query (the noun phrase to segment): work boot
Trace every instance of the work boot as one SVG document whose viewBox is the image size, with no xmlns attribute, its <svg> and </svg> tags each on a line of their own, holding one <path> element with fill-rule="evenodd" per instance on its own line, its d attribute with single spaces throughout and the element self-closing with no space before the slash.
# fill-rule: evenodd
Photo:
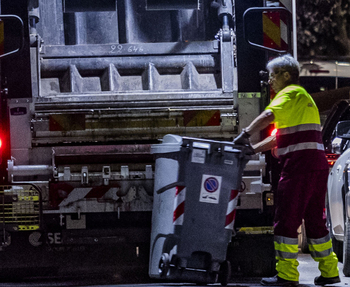
<svg viewBox="0 0 350 287">
<path fill-rule="evenodd" d="M 297 286 L 299 283 L 299 281 L 294 281 L 286 280 L 275 275 L 274 277 L 264 278 L 263 277 L 260 283 L 262 284 L 260 285 L 269 286 Z"/>
<path fill-rule="evenodd" d="M 328 278 L 326 278 L 322 276 L 319 276 L 314 279 L 314 284 L 316 285 L 320 285 L 325 286 L 323 285 L 333 284 L 341 282 L 340 278 L 339 277 L 339 276 Z"/>
</svg>

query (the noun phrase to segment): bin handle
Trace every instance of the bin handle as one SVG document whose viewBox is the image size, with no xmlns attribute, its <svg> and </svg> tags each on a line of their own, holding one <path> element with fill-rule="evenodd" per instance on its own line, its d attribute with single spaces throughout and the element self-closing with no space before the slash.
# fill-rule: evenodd
<svg viewBox="0 0 350 287">
<path fill-rule="evenodd" d="M 167 190 L 168 190 L 177 186 L 185 186 L 185 183 L 183 182 L 175 182 L 170 184 L 169 184 L 161 188 L 156 191 L 157 194 L 160 194 L 166 191 Z"/>
</svg>

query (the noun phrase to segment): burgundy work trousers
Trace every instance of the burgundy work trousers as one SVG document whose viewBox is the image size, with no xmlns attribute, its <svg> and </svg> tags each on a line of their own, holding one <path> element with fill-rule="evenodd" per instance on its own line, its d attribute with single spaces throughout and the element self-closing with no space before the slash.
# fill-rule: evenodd
<svg viewBox="0 0 350 287">
<path fill-rule="evenodd" d="M 304 218 L 305 224 L 306 234 L 308 238 L 317 239 L 326 236 L 329 232 L 326 226 L 325 207 L 325 203 L 327 187 L 328 170 L 320 170 L 307 173 L 282 173 L 278 185 L 277 191 L 275 195 L 275 203 L 276 201 L 274 233 L 276 235 L 292 238 L 298 238 L 297 230 Z"/>
</svg>

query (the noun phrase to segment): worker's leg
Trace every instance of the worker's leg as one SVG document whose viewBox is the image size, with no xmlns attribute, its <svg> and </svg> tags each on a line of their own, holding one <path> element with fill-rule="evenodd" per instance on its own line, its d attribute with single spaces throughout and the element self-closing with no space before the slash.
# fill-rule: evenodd
<svg viewBox="0 0 350 287">
<path fill-rule="evenodd" d="M 309 247 L 311 255 L 315 261 L 320 262 L 318 267 L 321 272 L 321 276 L 325 278 L 331 278 L 339 275 L 338 266 L 338 260 L 336 254 L 333 252 L 332 243 L 329 232 L 326 226 L 326 220 L 324 211 L 325 207 L 325 199 L 327 186 L 328 170 L 324 171 L 320 171 L 311 173 L 309 175 L 310 180 L 308 186 L 309 192 L 312 193 L 305 212 L 305 224 L 306 234 L 308 238 Z"/>
<path fill-rule="evenodd" d="M 321 276 L 325 278 L 331 278 L 339 276 L 338 264 L 338 260 L 336 255 L 333 251 L 332 246 L 332 242 L 330 237 L 328 233 L 325 237 L 316 239 L 308 238 L 309 247 L 311 255 L 315 261 L 319 263 L 318 267 L 321 273 Z"/>
<path fill-rule="evenodd" d="M 299 281 L 299 273 L 297 268 L 299 264 L 297 260 L 298 250 L 298 238 L 291 238 L 280 236 L 275 236 L 274 239 L 275 252 L 277 261 L 276 265 L 276 269 L 278 277 L 286 280 L 293 281 Z"/>
<path fill-rule="evenodd" d="M 274 232 L 275 236 L 275 247 L 277 263 L 276 266 L 277 274 L 280 278 L 291 281 L 299 281 L 299 273 L 297 269 L 298 265 L 297 257 L 298 253 L 298 235 L 297 230 L 302 221 L 305 204 L 303 188 L 303 180 L 297 175 L 282 174 L 278 186 L 276 197 L 277 204 L 276 204 Z"/>
</svg>

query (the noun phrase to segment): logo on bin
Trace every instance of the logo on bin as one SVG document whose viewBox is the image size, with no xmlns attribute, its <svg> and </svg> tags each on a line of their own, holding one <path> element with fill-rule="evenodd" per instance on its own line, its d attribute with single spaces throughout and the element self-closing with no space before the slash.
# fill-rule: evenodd
<svg viewBox="0 0 350 287">
<path fill-rule="evenodd" d="M 200 202 L 213 203 L 218 204 L 219 202 L 220 193 L 222 178 L 221 176 L 209 175 L 202 175 L 202 183 L 200 195 Z"/>
<path fill-rule="evenodd" d="M 214 177 L 210 177 L 206 179 L 204 183 L 204 187 L 207 192 L 212 193 L 216 191 L 217 191 L 218 187 L 219 187 L 219 183 L 217 179 Z"/>
</svg>

